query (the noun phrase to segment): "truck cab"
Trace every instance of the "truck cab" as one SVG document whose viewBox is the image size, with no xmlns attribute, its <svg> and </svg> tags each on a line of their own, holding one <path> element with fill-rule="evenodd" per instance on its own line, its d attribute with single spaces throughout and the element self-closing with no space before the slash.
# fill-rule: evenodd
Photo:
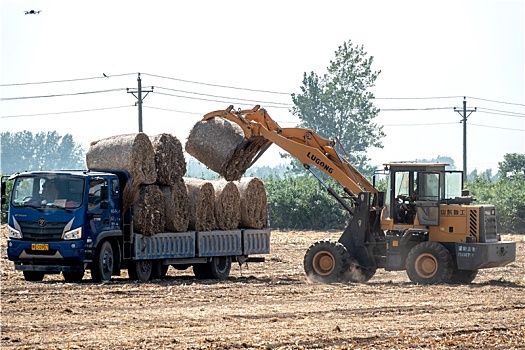
<svg viewBox="0 0 525 350">
<path fill-rule="evenodd" d="M 15 262 L 15 269 L 23 271 L 25 279 L 34 281 L 42 280 L 46 273 L 63 273 L 66 280 L 80 280 L 85 270 L 93 260 L 94 250 L 98 241 L 108 236 L 121 236 L 122 232 L 120 228 L 121 208 L 119 177 L 113 173 L 81 171 L 43 171 L 35 172 L 17 173 L 10 178 L 14 183 L 9 205 L 7 254 L 9 259 Z"/>
</svg>

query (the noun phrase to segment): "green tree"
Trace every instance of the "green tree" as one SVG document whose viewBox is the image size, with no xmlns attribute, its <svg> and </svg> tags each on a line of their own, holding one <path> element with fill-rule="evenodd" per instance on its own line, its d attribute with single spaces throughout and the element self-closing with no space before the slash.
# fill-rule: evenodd
<svg viewBox="0 0 525 350">
<path fill-rule="evenodd" d="M 34 134 L 28 131 L 24 131 L 15 133 L 7 132 L 0 133 L 0 156 L 1 160 L 0 167 L 0 171 L 4 174 L 9 174 L 21 171 L 61 169 L 85 169 L 85 152 L 81 145 L 74 142 L 72 135 L 68 134 L 61 136 L 56 131 L 48 132 L 41 132 Z"/>
<path fill-rule="evenodd" d="M 356 46 L 349 40 L 335 51 L 335 59 L 331 61 L 326 74 L 320 76 L 313 72 L 309 74 L 304 73 L 300 94 L 292 94 L 293 107 L 291 112 L 300 119 L 300 127 L 312 129 L 322 136 L 331 139 L 337 138 L 346 151 L 344 155 L 350 162 L 364 174 L 371 176 L 374 170 L 368 163 L 367 149 L 371 147 L 383 148 L 381 140 L 385 135 L 381 127 L 372 122 L 380 110 L 373 105 L 374 94 L 368 90 L 373 87 L 380 71 L 372 71 L 373 56 L 368 57 L 362 46 Z M 295 169 L 299 168 L 296 162 Z"/>
<path fill-rule="evenodd" d="M 499 167 L 499 171 L 502 178 L 505 179 L 525 178 L 525 154 L 512 153 L 504 154 L 504 160 L 498 163 Z"/>
<path fill-rule="evenodd" d="M 281 178 L 277 176 L 271 175 L 264 179 L 265 186 L 268 193 L 268 199 L 270 206 L 270 212 L 271 224 L 274 228 L 297 229 L 306 229 L 310 230 L 321 229 L 344 229 L 348 223 L 350 216 L 342 207 L 313 176 L 307 175 L 300 175 L 296 176 L 288 174 Z M 330 185 L 336 186 L 335 181 L 331 180 Z"/>
</svg>

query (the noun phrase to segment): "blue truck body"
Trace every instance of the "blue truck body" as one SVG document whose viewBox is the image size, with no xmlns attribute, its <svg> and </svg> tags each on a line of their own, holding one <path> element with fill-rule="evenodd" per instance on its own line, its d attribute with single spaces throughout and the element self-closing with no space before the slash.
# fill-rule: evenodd
<svg viewBox="0 0 525 350">
<path fill-rule="evenodd" d="M 129 175 L 122 171 L 36 171 L 14 174 L 10 179 L 15 181 L 8 205 L 8 222 L 9 236 L 7 246 L 8 259 L 14 262 L 15 269 L 23 271 L 27 280 L 41 280 L 46 273 L 63 273 L 66 280 L 79 281 L 86 270 L 90 270 L 94 280 L 106 280 L 120 273 L 120 269 L 127 269 L 131 278 L 146 280 L 152 277 L 163 277 L 169 265 L 182 269 L 193 265 L 196 278 L 224 278 L 228 276 L 232 261 L 264 261 L 263 257 L 250 257 L 249 255 L 268 254 L 270 250 L 270 230 L 267 223 L 262 229 L 241 228 L 227 231 L 218 230 L 212 231 L 164 232 L 146 236 L 133 231 L 133 207 L 125 208 L 124 187 L 129 181 Z M 58 188 L 58 197 L 51 202 L 43 198 L 46 182 L 54 182 Z"/>
</svg>

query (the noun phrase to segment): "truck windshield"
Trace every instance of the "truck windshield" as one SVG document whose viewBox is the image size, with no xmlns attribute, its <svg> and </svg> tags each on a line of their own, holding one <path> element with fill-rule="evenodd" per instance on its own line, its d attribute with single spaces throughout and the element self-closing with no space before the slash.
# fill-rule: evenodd
<svg viewBox="0 0 525 350">
<path fill-rule="evenodd" d="M 11 204 L 15 207 L 54 208 L 62 208 L 73 209 L 82 206 L 84 187 L 84 182 L 82 178 L 66 177 L 43 175 L 42 176 L 20 177 L 16 178 L 11 197 Z"/>
</svg>

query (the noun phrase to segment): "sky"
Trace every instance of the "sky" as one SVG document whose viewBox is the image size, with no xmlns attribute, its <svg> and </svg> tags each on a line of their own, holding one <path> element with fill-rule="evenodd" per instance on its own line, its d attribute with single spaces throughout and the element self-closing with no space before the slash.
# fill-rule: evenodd
<svg viewBox="0 0 525 350">
<path fill-rule="evenodd" d="M 0 48 L 0 132 L 16 132 L 27 130 L 33 133 L 51 131 L 73 135 L 73 139 L 87 149 L 92 141 L 115 135 L 138 132 L 138 109 L 135 105 L 138 73 L 144 90 L 153 90 L 143 98 L 143 131 L 149 135 L 171 133 L 184 144 L 193 125 L 209 112 L 224 109 L 232 104 L 237 108 L 248 109 L 259 103 L 283 127 L 294 127 L 299 119 L 290 113 L 292 93 L 299 94 L 304 73 L 324 74 L 338 47 L 350 40 L 374 57 L 372 69 L 381 71 L 372 90 L 376 98 L 373 104 L 382 110 L 374 122 L 383 127 L 386 137 L 382 140 L 383 148 L 369 149 L 370 164 L 378 166 L 393 161 L 408 161 L 446 156 L 454 159 L 456 167 L 461 170 L 463 162 L 463 117 L 453 107 L 462 108 L 465 96 L 468 110 L 477 108 L 467 119 L 467 171 L 496 169 L 506 153 L 525 153 L 524 1 L 518 1 L 218 1 L 50 1 L 0 0 L 1 43 Z M 278 146 L 273 145 L 256 165 L 273 165 L 281 162 Z M 42 11 L 35 15 L 24 13 L 30 10 Z"/>
</svg>

